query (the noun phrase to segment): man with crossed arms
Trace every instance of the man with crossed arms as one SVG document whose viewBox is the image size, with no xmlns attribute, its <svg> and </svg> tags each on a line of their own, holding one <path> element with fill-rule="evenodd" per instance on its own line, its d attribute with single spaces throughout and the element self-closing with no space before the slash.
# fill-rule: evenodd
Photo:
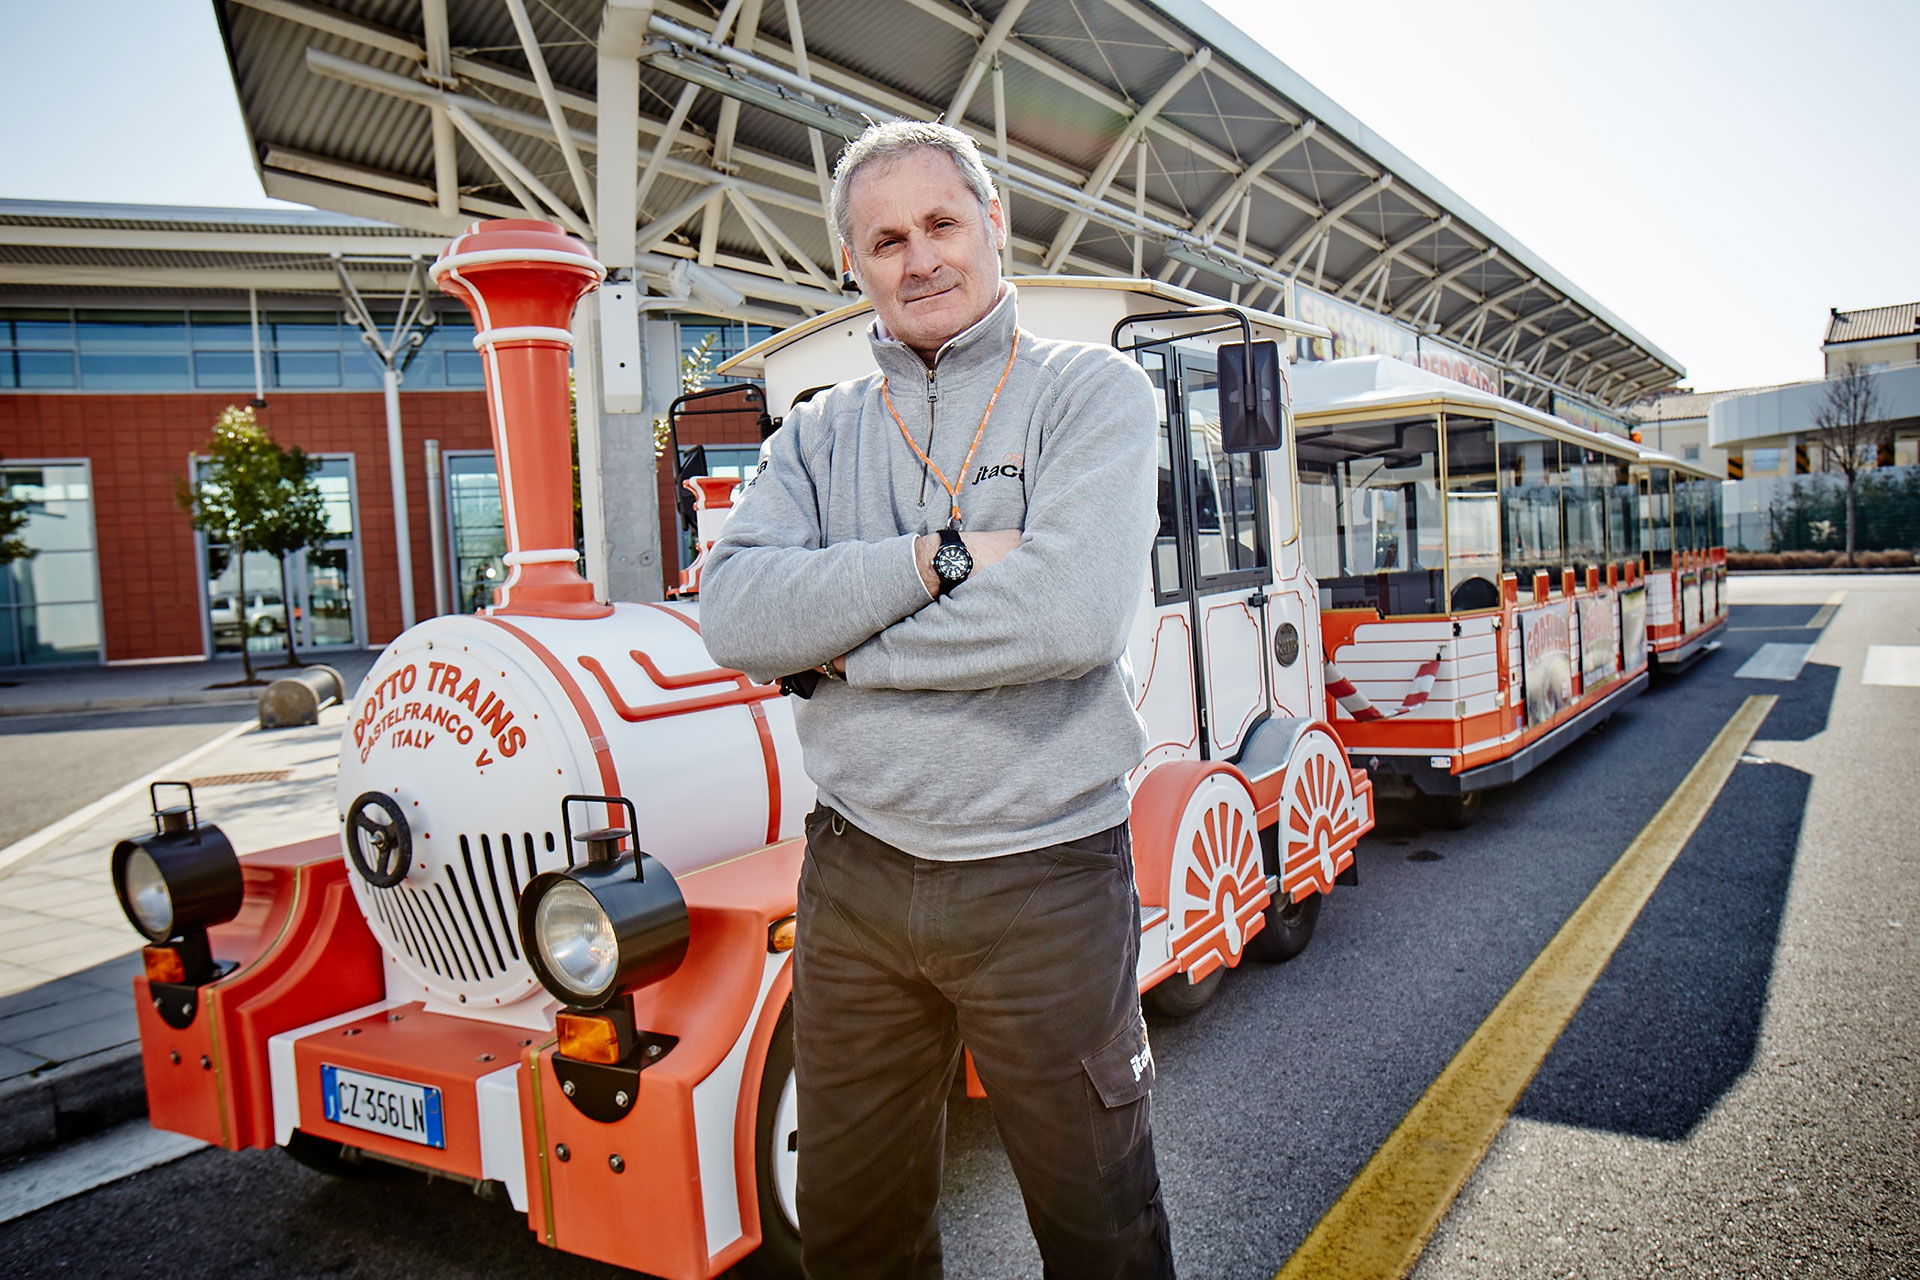
<svg viewBox="0 0 1920 1280">
<path fill-rule="evenodd" d="M 1124 653 L 1156 526 L 1156 394 L 1138 366 L 1110 347 L 1044 340 L 1017 328 L 1017 293 L 998 271 L 1007 225 L 992 182 L 972 140 L 947 126 L 903 121 L 869 128 L 840 158 L 829 208 L 846 266 L 873 304 L 875 374 L 831 387 L 791 411 L 709 557 L 702 581 L 702 631 L 713 658 L 763 680 L 796 674 L 818 683 L 794 711 L 809 774 L 819 787 L 799 889 L 793 1008 L 800 1135 L 798 1204 L 805 1265 L 814 1280 L 941 1275 L 938 1209 L 947 1104 L 963 1044 L 974 1054 L 1049 1277 L 1172 1277 L 1173 1267 L 1148 1118 L 1153 1069 L 1135 983 L 1139 936 L 1125 780 L 1146 746 Z"/>
</svg>

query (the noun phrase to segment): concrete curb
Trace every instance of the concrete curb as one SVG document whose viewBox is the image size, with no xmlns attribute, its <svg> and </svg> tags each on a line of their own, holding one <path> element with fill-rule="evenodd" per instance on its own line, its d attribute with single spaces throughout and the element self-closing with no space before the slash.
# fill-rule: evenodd
<svg viewBox="0 0 1920 1280">
<path fill-rule="evenodd" d="M 63 702 L 0 706 L 0 717 L 64 714 L 89 711 L 132 710 L 185 705 L 256 703 L 262 690 L 244 691 L 220 691 L 197 695 L 188 694 L 90 698 Z"/>
<path fill-rule="evenodd" d="M 139 1044 L 128 1043 L 97 1051 L 0 1084 L 0 1158 L 8 1158 L 48 1148 L 147 1113 L 147 1105 Z"/>
</svg>

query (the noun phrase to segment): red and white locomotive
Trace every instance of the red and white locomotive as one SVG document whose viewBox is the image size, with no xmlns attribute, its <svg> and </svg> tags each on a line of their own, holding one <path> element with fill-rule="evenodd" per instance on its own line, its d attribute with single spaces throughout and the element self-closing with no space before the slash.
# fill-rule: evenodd
<svg viewBox="0 0 1920 1280">
<path fill-rule="evenodd" d="M 351 701 L 338 770 L 342 836 L 239 855 L 187 806 L 158 813 L 155 833 L 116 846 L 113 875 L 129 917 L 150 942 L 136 987 L 152 1123 L 233 1149 L 282 1145 L 307 1162 L 342 1170 L 371 1157 L 500 1188 L 545 1244 L 665 1277 L 710 1277 L 749 1257 L 767 1274 L 798 1275 L 794 1201 L 796 1134 L 787 1007 L 801 820 L 813 799 L 784 697 L 712 662 L 700 640 L 698 602 L 606 605 L 573 568 L 566 389 L 571 311 L 604 273 L 579 243 L 546 223 L 480 223 L 446 249 L 432 275 L 474 312 L 499 460 L 510 575 L 483 614 L 426 620 L 388 645 Z M 1145 281 L 1022 280 L 1022 321 L 1046 334 L 1113 341 L 1136 355 L 1163 391 L 1161 529 L 1129 653 L 1152 750 L 1131 777 L 1144 997 L 1168 1013 L 1195 1008 L 1245 956 L 1281 960 L 1307 944 L 1322 895 L 1351 874 L 1356 841 L 1373 825 L 1372 788 L 1328 718 L 1321 612 L 1303 546 L 1279 347 L 1310 328 Z M 856 303 L 792 329 L 740 358 L 780 407 L 822 382 L 866 372 L 866 305 Z M 1249 419 L 1270 433 L 1248 450 Z"/>
</svg>

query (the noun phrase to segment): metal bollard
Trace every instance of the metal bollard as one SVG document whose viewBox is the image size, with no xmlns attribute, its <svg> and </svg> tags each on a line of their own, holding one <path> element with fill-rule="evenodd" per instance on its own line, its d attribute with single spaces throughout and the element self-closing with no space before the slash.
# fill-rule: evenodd
<svg viewBox="0 0 1920 1280">
<path fill-rule="evenodd" d="M 338 670 L 322 665 L 312 665 L 302 669 L 296 674 L 276 679 L 260 695 L 258 701 L 259 724 L 263 729 L 315 724 L 321 709 L 344 700 L 344 682 Z"/>
</svg>

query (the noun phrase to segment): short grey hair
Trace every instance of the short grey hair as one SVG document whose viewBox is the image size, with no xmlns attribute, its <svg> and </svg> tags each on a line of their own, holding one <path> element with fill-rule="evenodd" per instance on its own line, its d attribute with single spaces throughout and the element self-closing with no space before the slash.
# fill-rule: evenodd
<svg viewBox="0 0 1920 1280">
<path fill-rule="evenodd" d="M 829 202 L 829 218 L 841 243 L 852 250 L 849 193 L 853 177 L 868 164 L 891 162 L 919 150 L 930 149 L 945 153 L 952 159 L 968 189 L 978 198 L 985 221 L 989 204 L 999 196 L 977 145 L 969 135 L 943 123 L 902 120 L 871 125 L 842 152 L 835 169 Z"/>
</svg>

